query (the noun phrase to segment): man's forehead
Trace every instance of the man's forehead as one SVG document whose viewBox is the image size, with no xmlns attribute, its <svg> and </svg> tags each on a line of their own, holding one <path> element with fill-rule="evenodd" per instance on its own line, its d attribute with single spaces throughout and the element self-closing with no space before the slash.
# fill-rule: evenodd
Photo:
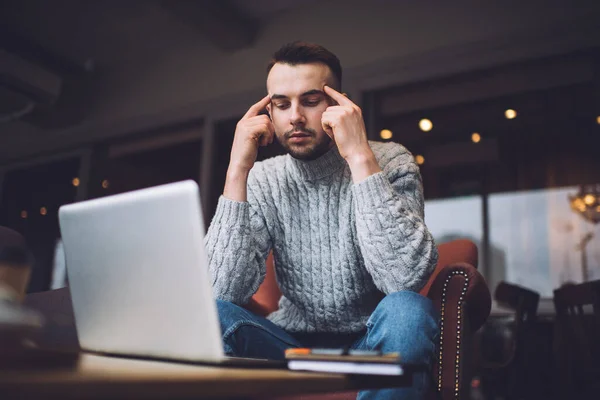
<svg viewBox="0 0 600 400">
<path fill-rule="evenodd" d="M 276 63 L 272 68 L 267 78 L 267 89 L 270 94 L 298 95 L 315 89 L 322 90 L 323 86 L 331 81 L 331 72 L 325 64 L 317 63 L 292 65 L 280 63 Z"/>
</svg>

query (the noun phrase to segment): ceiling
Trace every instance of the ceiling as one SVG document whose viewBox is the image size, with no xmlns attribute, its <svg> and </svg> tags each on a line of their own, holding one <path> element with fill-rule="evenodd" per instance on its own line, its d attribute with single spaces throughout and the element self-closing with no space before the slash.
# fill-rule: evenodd
<svg viewBox="0 0 600 400">
<path fill-rule="evenodd" d="M 98 126 L 104 127 L 102 118 L 116 109 L 106 105 L 125 104 L 137 112 L 137 102 L 147 92 L 118 101 L 132 78 L 142 75 L 141 83 L 128 92 L 148 86 L 162 77 L 163 68 L 151 69 L 148 65 L 172 59 L 187 65 L 186 55 L 193 51 L 196 66 L 212 63 L 210 57 L 239 60 L 260 47 L 265 40 L 284 33 L 300 12 L 317 0 L 51 0 L 0 0 L 0 138 L 5 138 L 0 150 L 0 159 L 16 159 L 24 155 L 15 152 L 12 146 L 29 155 L 99 137 L 80 127 L 94 126 L 93 132 L 101 132 L 95 125 L 84 125 L 100 114 Z M 56 76 L 61 85 L 57 101 L 36 101 L 33 111 L 16 121 L 12 118 L 5 123 L 4 116 L 27 110 L 32 99 L 9 90 L 3 90 L 2 51 L 16 56 Z M 441 47 L 461 43 L 464 24 L 459 27 L 449 25 L 458 32 L 455 40 L 437 44 L 440 32 L 420 30 L 423 43 Z M 396 99 L 395 108 L 427 108 L 417 101 L 421 90 L 409 91 L 402 87 L 403 99 Z M 573 28 L 567 24 L 583 11 L 571 11 L 565 19 L 547 20 L 558 26 Z M 438 87 L 433 97 L 455 98 L 456 93 L 467 92 L 461 83 L 452 93 L 449 88 L 442 97 Z M 411 15 L 421 15 L 423 10 L 440 13 L 440 8 L 416 7 Z M 402 63 L 385 65 L 381 70 L 387 72 L 407 67 Z M 498 13 L 479 10 L 479 14 L 473 11 L 473 21 Z M 179 64 L 164 71 L 176 74 L 181 70 L 192 72 L 194 68 L 179 68 Z M 170 108 L 198 99 L 189 94 L 184 103 L 165 102 Z M 356 46 L 353 40 L 339 39 L 340 43 L 354 51 Z M 413 54 L 408 49 L 397 52 L 389 50 L 390 56 Z M 381 38 L 378 24 L 371 25 L 374 38 Z M 475 23 L 471 30 L 464 28 L 469 41 L 480 38 L 468 36 L 467 32 L 478 32 Z M 182 89 L 185 78 L 172 85 L 173 91 Z M 387 79 L 386 73 L 374 77 L 371 86 L 379 85 L 378 78 Z M 355 10 L 349 17 L 364 16 L 354 2 Z M 361 2 L 363 7 L 373 8 L 374 0 Z M 328 10 L 336 13 L 338 4 L 330 2 Z M 164 84 L 160 93 L 169 93 L 172 87 Z M 340 9 L 339 20 L 346 24 L 346 17 Z M 504 18 L 508 20 L 516 26 L 521 19 Z M 459 21 L 467 14 L 458 9 Z M 135 129 L 114 129 L 122 132 L 139 129 L 134 123 Z M 278 30 L 265 28 L 272 22 Z M 135 119 L 138 114 L 122 113 Z M 298 23 L 296 30 L 308 28 Z M 99 102 L 105 108 L 97 112 Z M 515 43 L 516 54 L 521 43 Z M 395 42 L 389 46 L 402 47 Z M 281 13 L 285 19 L 276 19 Z M 41 74 L 30 74 L 36 78 Z"/>
<path fill-rule="evenodd" d="M 19 119 L 43 129 L 63 128 L 75 125 L 85 117 L 85 101 L 92 98 L 93 86 L 102 84 L 102 76 L 126 69 L 133 70 L 143 67 L 182 49 L 194 49 L 201 54 L 232 53 L 252 46 L 265 20 L 290 9 L 308 4 L 314 0 L 299 2 L 292 0 L 201 0 L 106 0 L 102 1 L 80 0 L 2 0 L 0 4 L 0 124 Z M 61 87 L 57 91 L 29 83 L 39 81 L 41 76 L 55 84 L 49 88 Z M 33 108 L 31 98 L 36 100 Z"/>
<path fill-rule="evenodd" d="M 108 69 L 124 63 L 151 61 L 177 43 L 196 42 L 200 45 L 213 46 L 224 51 L 234 51 L 251 45 L 253 39 L 260 28 L 260 22 L 290 8 L 307 5 L 307 1 L 300 3 L 293 0 L 228 0 L 205 0 L 201 1 L 179 0 L 131 0 L 123 1 L 111 0 L 99 1 L 77 0 L 5 0 L 0 3 L 0 47 L 55 69 L 66 71 L 86 70 L 98 65 Z"/>
</svg>

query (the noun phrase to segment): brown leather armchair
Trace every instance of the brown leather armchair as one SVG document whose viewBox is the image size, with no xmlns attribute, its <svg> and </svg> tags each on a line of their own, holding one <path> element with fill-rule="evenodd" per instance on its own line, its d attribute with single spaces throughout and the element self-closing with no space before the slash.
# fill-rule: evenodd
<svg viewBox="0 0 600 400">
<path fill-rule="evenodd" d="M 433 373 L 437 385 L 436 390 L 443 400 L 450 399 L 467 398 L 470 389 L 472 357 L 470 353 L 473 333 L 483 325 L 489 315 L 491 308 L 491 296 L 485 280 L 477 270 L 478 254 L 476 245 L 468 240 L 460 239 L 438 245 L 439 258 L 437 266 L 425 287 L 419 293 L 430 298 L 440 311 L 441 319 L 440 327 L 441 331 L 438 357 Z M 273 258 L 270 254 L 267 260 L 267 275 L 263 283 L 246 307 L 257 314 L 265 316 L 277 309 L 281 294 L 275 278 Z M 330 395 L 316 395 L 296 397 L 284 397 L 288 400 L 299 399 L 355 399 L 356 393 L 348 392 Z"/>
</svg>

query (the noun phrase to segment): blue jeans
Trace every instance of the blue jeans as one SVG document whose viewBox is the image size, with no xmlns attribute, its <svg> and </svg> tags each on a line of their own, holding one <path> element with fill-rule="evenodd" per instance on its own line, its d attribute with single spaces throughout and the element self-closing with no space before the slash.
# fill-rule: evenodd
<svg viewBox="0 0 600 400">
<path fill-rule="evenodd" d="M 232 356 L 275 359 L 283 359 L 285 349 L 292 347 L 328 347 L 332 348 L 349 347 L 353 349 L 366 350 L 379 349 L 385 352 L 398 352 L 406 363 L 427 364 L 431 370 L 436 354 L 437 343 L 439 336 L 439 316 L 432 303 L 429 299 L 414 292 L 402 291 L 387 295 L 378 305 L 368 320 L 365 330 L 354 334 L 331 334 L 327 333 L 309 334 L 289 333 L 262 317 L 258 316 L 243 308 L 225 301 L 217 300 L 217 304 L 223 337 L 225 354 Z M 358 399 L 422 399 L 433 386 L 429 373 L 419 373 L 414 376 L 412 387 L 364 391 L 359 393 Z"/>
</svg>

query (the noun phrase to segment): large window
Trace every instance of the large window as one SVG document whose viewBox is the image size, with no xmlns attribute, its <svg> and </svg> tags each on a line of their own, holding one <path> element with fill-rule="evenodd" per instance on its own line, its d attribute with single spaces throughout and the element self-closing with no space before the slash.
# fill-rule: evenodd
<svg viewBox="0 0 600 400">
<path fill-rule="evenodd" d="M 451 199 L 435 200 L 426 201 L 425 206 L 425 221 L 437 244 L 443 243 L 456 239 L 468 239 L 473 241 L 477 246 L 480 252 L 479 257 L 479 269 L 485 271 L 483 251 L 484 248 L 483 243 L 484 238 L 483 233 L 482 196 L 466 196 Z"/>
<path fill-rule="evenodd" d="M 600 279 L 600 231 L 598 226 L 585 220 L 570 208 L 568 195 L 578 192 L 575 187 L 497 194 L 489 197 L 490 233 L 490 246 L 502 254 L 503 258 L 491 259 L 492 269 L 503 272 L 507 281 L 523 285 L 537 291 L 543 296 L 552 297 L 552 290 L 566 283 L 582 281 L 584 267 L 587 271 L 588 279 Z"/>
<path fill-rule="evenodd" d="M 491 290 L 502 280 L 521 285 L 537 291 L 544 297 L 551 297 L 553 289 L 565 284 L 582 282 L 586 274 L 588 280 L 600 279 L 600 227 L 586 220 L 570 208 L 569 197 L 577 192 L 577 187 L 560 188 L 493 194 L 488 197 L 488 244 L 484 243 L 483 203 L 485 199 L 481 196 L 473 196 L 427 201 L 425 205 L 425 221 L 438 244 L 459 238 L 471 239 L 479 247 L 479 268 L 485 275 Z M 487 257 L 483 253 L 486 249 L 489 253 Z M 490 263 L 486 267 L 485 260 Z"/>
</svg>

